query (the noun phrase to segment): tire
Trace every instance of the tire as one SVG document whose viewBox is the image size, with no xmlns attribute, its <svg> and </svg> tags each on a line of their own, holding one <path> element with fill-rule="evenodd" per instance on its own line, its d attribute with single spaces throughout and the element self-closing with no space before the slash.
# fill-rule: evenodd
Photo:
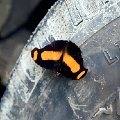
<svg viewBox="0 0 120 120">
<path fill-rule="evenodd" d="M 1 100 L 1 108 L 0 112 L 1 120 L 67 120 L 120 120 L 120 0 L 113 0 L 109 1 L 101 0 L 96 1 L 92 0 L 90 1 L 86 0 L 82 1 L 78 0 L 59 0 L 54 4 L 43 19 L 39 24 L 31 36 L 28 42 L 25 46 L 11 73 L 7 87 L 6 91 L 3 96 Z M 85 67 L 88 68 L 88 72 L 86 76 L 79 81 L 71 81 L 63 76 L 59 74 L 58 78 L 54 77 L 54 72 L 40 67 L 35 64 L 31 58 L 31 50 L 35 47 L 41 48 L 55 40 L 70 40 L 77 44 L 81 48 L 82 54 L 84 61 Z"/>
</svg>

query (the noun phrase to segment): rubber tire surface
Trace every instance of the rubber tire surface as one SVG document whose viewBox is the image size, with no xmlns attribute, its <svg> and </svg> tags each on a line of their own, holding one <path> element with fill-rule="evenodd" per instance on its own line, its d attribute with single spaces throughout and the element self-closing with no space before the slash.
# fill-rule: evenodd
<svg viewBox="0 0 120 120">
<path fill-rule="evenodd" d="M 0 112 L 1 120 L 65 120 L 120 120 L 120 0 L 109 0 L 111 1 L 100 0 L 96 1 L 92 0 L 91 1 L 85 0 L 59 0 L 53 5 L 44 18 L 39 24 L 36 29 L 31 36 L 23 50 L 11 73 L 5 94 L 1 100 L 1 106 Z M 63 76 L 62 75 L 58 76 L 58 81 L 54 75 L 54 71 L 46 70 L 36 65 L 31 58 L 30 54 L 32 49 L 35 47 L 41 48 L 55 40 L 70 40 L 77 44 L 81 48 L 82 54 L 84 61 L 85 67 L 88 68 L 88 73 L 84 78 L 79 81 L 71 81 Z"/>
</svg>

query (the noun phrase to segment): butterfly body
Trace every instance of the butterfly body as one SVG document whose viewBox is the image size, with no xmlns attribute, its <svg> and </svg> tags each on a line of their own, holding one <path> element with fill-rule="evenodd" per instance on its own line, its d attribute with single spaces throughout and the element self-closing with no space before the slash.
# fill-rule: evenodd
<svg viewBox="0 0 120 120">
<path fill-rule="evenodd" d="M 86 75 L 87 71 L 87 70 L 83 65 L 83 59 L 81 55 L 81 51 L 79 47 L 74 43 L 70 41 L 69 41 L 57 40 L 59 41 L 55 41 L 41 49 L 35 48 L 31 51 L 31 55 L 33 60 L 40 66 L 45 68 L 48 69 L 54 70 L 55 72 L 63 74 L 66 78 L 72 79 L 74 80 L 78 80 Z"/>
</svg>

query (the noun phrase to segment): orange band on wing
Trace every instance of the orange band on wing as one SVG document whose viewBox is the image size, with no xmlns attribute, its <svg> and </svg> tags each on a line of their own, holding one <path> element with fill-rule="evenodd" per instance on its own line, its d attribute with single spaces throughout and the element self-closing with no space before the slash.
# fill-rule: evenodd
<svg viewBox="0 0 120 120">
<path fill-rule="evenodd" d="M 77 79 L 79 80 L 85 73 L 85 71 L 82 71 L 79 75 L 78 73 Z"/>
<path fill-rule="evenodd" d="M 34 61 L 37 60 L 38 52 L 36 49 L 33 54 L 33 59 Z"/>
<path fill-rule="evenodd" d="M 63 57 L 63 62 L 65 62 L 67 66 L 71 69 L 72 73 L 75 73 L 80 70 L 80 65 L 76 62 L 77 61 L 73 59 L 75 58 L 71 57 L 68 53 L 65 53 Z"/>
<path fill-rule="evenodd" d="M 42 61 L 43 60 L 59 60 L 62 54 L 62 51 L 43 51 L 41 54 Z"/>
</svg>

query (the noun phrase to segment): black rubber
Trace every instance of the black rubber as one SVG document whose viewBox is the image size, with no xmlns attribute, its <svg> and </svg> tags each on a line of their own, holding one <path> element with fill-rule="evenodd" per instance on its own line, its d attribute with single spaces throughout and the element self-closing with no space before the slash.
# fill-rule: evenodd
<svg viewBox="0 0 120 120">
<path fill-rule="evenodd" d="M 1 101 L 0 108 L 1 106 L 0 112 L 1 120 L 119 120 L 120 118 L 120 0 L 108 1 L 103 0 L 99 0 L 96 2 L 93 0 L 89 1 L 85 0 L 84 1 L 76 0 L 60 0 L 55 3 L 30 37 L 30 39 L 24 48 L 10 75 L 9 80 L 6 91 Z M 36 47 L 40 48 L 43 47 L 49 43 L 55 40 L 70 40 L 77 44 L 81 48 L 82 54 L 84 61 L 85 66 L 88 70 L 87 75 L 79 81 L 71 81 L 63 76 L 59 74 L 58 78 L 54 77 L 54 72 L 52 71 L 41 68 L 35 64 L 31 58 L 31 50 Z"/>
</svg>

